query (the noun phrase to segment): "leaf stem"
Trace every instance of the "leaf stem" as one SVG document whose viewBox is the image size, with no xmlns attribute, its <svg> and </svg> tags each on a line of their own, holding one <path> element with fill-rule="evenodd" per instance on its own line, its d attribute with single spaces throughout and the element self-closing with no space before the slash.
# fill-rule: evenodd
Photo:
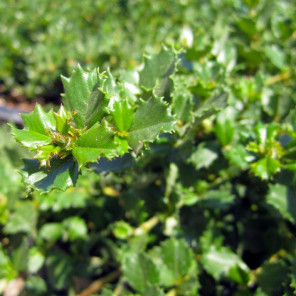
<svg viewBox="0 0 296 296">
<path fill-rule="evenodd" d="M 165 295 L 168 296 L 176 296 L 176 292 L 177 294 L 176 289 L 172 289 Z"/>
<path fill-rule="evenodd" d="M 286 72 L 286 73 L 276 75 L 271 77 L 266 80 L 264 84 L 267 86 L 271 85 L 275 83 L 289 79 L 291 77 L 291 73 L 290 72 Z"/>
<path fill-rule="evenodd" d="M 87 288 L 82 291 L 81 293 L 77 294 L 77 296 L 89 296 L 97 292 L 106 284 L 113 281 L 119 277 L 121 273 L 122 272 L 118 269 L 107 275 L 106 276 L 95 281 Z"/>
<path fill-rule="evenodd" d="M 140 235 L 144 233 L 148 233 L 153 227 L 157 225 L 160 220 L 159 216 L 154 216 L 140 225 L 139 227 L 134 230 L 134 234 L 136 235 Z"/>
</svg>

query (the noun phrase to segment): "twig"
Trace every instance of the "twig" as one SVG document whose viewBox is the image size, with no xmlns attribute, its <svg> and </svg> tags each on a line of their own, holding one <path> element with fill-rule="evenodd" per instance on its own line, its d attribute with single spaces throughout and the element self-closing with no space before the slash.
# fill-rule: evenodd
<svg viewBox="0 0 296 296">
<path fill-rule="evenodd" d="M 97 292 L 106 284 L 110 282 L 111 282 L 119 277 L 121 273 L 121 272 L 119 269 L 115 271 L 102 278 L 99 279 L 93 282 L 89 287 L 85 289 L 79 294 L 76 296 L 89 296 Z"/>
<path fill-rule="evenodd" d="M 290 78 L 291 78 L 291 74 L 290 72 L 286 72 L 286 73 L 276 75 L 269 78 L 265 81 L 265 85 L 268 86 L 278 82 L 286 80 Z"/>
</svg>

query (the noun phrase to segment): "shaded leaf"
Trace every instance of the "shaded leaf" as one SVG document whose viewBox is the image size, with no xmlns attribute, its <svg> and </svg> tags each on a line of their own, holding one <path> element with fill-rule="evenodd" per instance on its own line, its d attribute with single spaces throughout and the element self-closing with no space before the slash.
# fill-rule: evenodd
<svg viewBox="0 0 296 296">
<path fill-rule="evenodd" d="M 36 160 L 24 159 L 25 166 L 22 173 L 24 177 L 24 180 L 27 185 L 32 187 L 38 190 L 44 191 L 48 191 L 52 189 L 66 190 L 67 188 L 75 185 L 78 177 L 78 168 L 77 164 L 73 161 L 72 157 L 68 157 L 64 159 L 58 159 L 53 157 L 50 162 L 50 169 L 40 168 L 40 163 Z"/>
<path fill-rule="evenodd" d="M 69 256 L 65 253 L 61 251 L 59 251 L 50 255 L 47 260 L 48 272 L 48 278 L 50 283 L 55 289 L 59 290 L 66 289 L 70 280 L 71 272 L 72 268 L 71 267 L 71 260 Z"/>
<path fill-rule="evenodd" d="M 279 211 L 283 217 L 293 223 L 295 223 L 296 221 L 296 197 L 292 191 L 291 190 L 291 189 L 286 186 L 279 184 L 270 184 L 268 193 L 266 197 L 266 201 Z"/>
</svg>

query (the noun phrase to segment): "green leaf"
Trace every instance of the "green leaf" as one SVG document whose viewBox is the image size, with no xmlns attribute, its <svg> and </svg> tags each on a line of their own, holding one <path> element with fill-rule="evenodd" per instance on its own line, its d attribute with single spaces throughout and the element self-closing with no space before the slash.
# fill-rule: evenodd
<svg viewBox="0 0 296 296">
<path fill-rule="evenodd" d="M 224 154 L 231 164 L 235 164 L 236 165 L 242 169 L 247 169 L 249 166 L 249 162 L 253 161 L 255 157 L 248 153 L 243 145 L 237 144 L 238 145 L 231 146 L 226 150 L 223 151 Z"/>
<path fill-rule="evenodd" d="M 79 217 L 70 217 L 66 219 L 62 223 L 64 231 L 66 231 L 69 237 L 70 242 L 71 241 L 74 241 L 80 239 L 85 239 L 87 235 L 87 226 L 84 220 L 85 219 L 83 219 Z"/>
<path fill-rule="evenodd" d="M 12 126 L 12 134 L 18 142 L 22 144 L 23 146 L 28 148 L 31 150 L 36 150 L 38 145 L 39 146 L 43 146 L 48 145 L 52 142 L 50 137 L 40 133 L 34 131 L 26 130 L 20 130 Z"/>
<path fill-rule="evenodd" d="M 134 110 L 130 105 L 126 99 L 122 99 L 116 96 L 115 96 L 110 99 L 110 101 L 108 107 L 110 113 L 113 117 L 113 120 L 116 126 L 119 131 L 127 131 L 130 127 L 132 123 L 134 116 Z"/>
<path fill-rule="evenodd" d="M 279 184 L 270 184 L 268 193 L 266 197 L 266 201 L 279 211 L 283 217 L 293 223 L 296 223 L 296 198 L 294 194 L 290 188 L 286 186 Z"/>
<path fill-rule="evenodd" d="M 41 106 L 42 105 L 36 104 L 34 111 L 29 114 L 21 114 L 22 119 L 23 119 L 26 130 L 37 132 L 37 133 L 47 135 L 46 130 L 55 130 L 56 126 L 55 118 L 54 117 L 52 112 L 45 113 Z"/>
<path fill-rule="evenodd" d="M 73 149 L 73 155 L 78 162 L 80 168 L 86 163 L 89 162 L 97 162 L 98 159 L 102 157 L 111 158 L 118 156 L 117 150 L 118 148 L 114 140 L 114 134 L 108 126 L 104 120 L 101 124 L 97 123 L 88 130 L 80 137 L 78 139 L 75 143 L 75 147 Z"/>
<path fill-rule="evenodd" d="M 216 136 L 219 140 L 223 146 L 225 146 L 232 142 L 235 132 L 235 122 L 234 124 L 235 116 L 235 111 L 232 107 L 228 107 L 222 111 L 217 115 L 217 119 L 215 128 L 215 132 Z"/>
<path fill-rule="evenodd" d="M 201 259 L 203 265 L 206 271 L 216 279 L 217 281 L 221 279 L 223 275 L 229 277 L 233 280 L 238 283 L 247 283 L 249 275 L 249 269 L 247 265 L 242 261 L 238 255 L 232 252 L 229 248 L 223 247 L 217 248 L 213 245 L 203 253 Z"/>
<path fill-rule="evenodd" d="M 62 237 L 63 226 L 61 223 L 51 222 L 49 223 L 47 223 L 42 226 L 39 231 L 39 236 L 42 238 L 51 242 L 53 242 Z"/>
<path fill-rule="evenodd" d="M 9 216 L 7 223 L 4 228 L 5 233 L 10 234 L 14 234 L 22 232 L 24 233 L 33 234 L 35 233 L 35 228 L 37 220 L 37 213 L 36 208 L 32 202 L 27 201 L 27 202 L 18 203 L 15 207 L 15 211 Z"/>
<path fill-rule="evenodd" d="M 107 289 L 103 289 L 101 294 L 99 295 L 104 296 L 115 296 L 115 295 L 111 290 Z"/>
<path fill-rule="evenodd" d="M 15 269 L 20 272 L 22 271 L 26 271 L 28 266 L 29 246 L 28 237 L 24 236 L 16 236 L 14 237 L 13 237 L 11 245 L 12 249 L 12 262 Z"/>
<path fill-rule="evenodd" d="M 49 256 L 47 260 L 48 272 L 48 278 L 50 283 L 55 289 L 59 290 L 66 289 L 70 280 L 71 272 L 71 260 L 69 256 L 65 253 L 61 251 L 58 251 Z"/>
<path fill-rule="evenodd" d="M 87 112 L 90 99 L 93 92 L 95 92 L 95 96 L 97 95 L 99 78 L 97 70 L 95 69 L 89 72 L 82 69 L 82 68 L 79 64 L 76 70 L 74 70 L 71 77 L 69 78 L 62 76 L 62 80 L 65 90 L 65 96 L 63 100 L 66 108 L 71 111 L 76 111 L 78 112 L 74 117 L 77 127 L 78 128 L 84 128 L 86 119 L 92 116 Z M 101 104 L 96 103 L 101 101 L 99 96 L 95 98 L 92 98 L 91 103 L 92 107 L 100 105 Z M 97 111 L 96 109 L 93 109 L 92 112 Z"/>
<path fill-rule="evenodd" d="M 133 122 L 129 130 L 129 134 L 128 141 L 130 146 L 138 153 L 144 142 L 152 142 L 162 132 L 172 132 L 175 121 L 175 117 L 170 114 L 166 105 L 160 98 L 152 97 L 146 102 L 142 101 L 135 113 Z"/>
<path fill-rule="evenodd" d="M 165 296 L 165 293 L 159 288 L 152 286 L 151 286 L 142 293 L 142 296 Z"/>
<path fill-rule="evenodd" d="M 255 175 L 259 177 L 264 180 L 268 180 L 269 179 L 280 170 L 281 167 L 281 163 L 276 159 L 274 159 L 270 157 L 266 158 L 263 158 L 256 162 L 251 164 L 251 172 Z"/>
<path fill-rule="evenodd" d="M 113 172 L 118 172 L 131 167 L 134 163 L 134 159 L 130 154 L 126 154 L 121 157 L 117 157 L 110 160 L 106 158 L 100 158 L 98 162 L 99 163 L 94 163 L 90 164 L 90 167 L 94 169 L 97 173 L 107 173 L 112 171 Z"/>
<path fill-rule="evenodd" d="M 90 127 L 94 125 L 94 124 L 102 119 L 106 112 L 106 108 L 107 108 L 109 102 L 109 98 L 108 98 L 106 93 L 100 88 L 104 82 L 101 77 L 100 82 L 96 85 L 95 89 L 91 94 L 88 103 L 87 109 L 85 114 L 85 118 L 84 125 Z"/>
<path fill-rule="evenodd" d="M 36 276 L 29 276 L 27 280 L 26 279 L 25 290 L 25 291 L 30 293 L 28 294 L 34 296 L 39 296 L 46 295 L 47 291 L 47 284 L 45 280 L 40 277 Z"/>
<path fill-rule="evenodd" d="M 226 106 L 227 102 L 228 94 L 225 92 L 221 91 L 217 91 L 208 99 L 199 105 L 196 111 L 193 113 L 197 122 L 200 122 L 223 109 Z"/>
<path fill-rule="evenodd" d="M 4 249 L 2 247 L 0 250 L 0 278 L 3 279 L 11 280 L 17 277 L 17 272 L 14 268 L 12 263 L 9 257 L 4 253 Z"/>
<path fill-rule="evenodd" d="M 26 185 L 42 191 L 48 191 L 52 189 L 58 189 L 63 191 L 70 187 L 75 185 L 78 177 L 78 168 L 77 164 L 73 161 L 72 157 L 68 157 L 64 159 L 58 159 L 53 157 L 50 162 L 50 168 L 40 168 L 40 163 L 36 160 L 24 159 L 25 166 L 22 173 Z"/>
<path fill-rule="evenodd" d="M 191 248 L 187 245 L 185 241 L 172 238 L 161 243 L 160 247 L 156 247 L 150 251 L 150 255 L 156 265 L 159 272 L 160 277 L 160 281 L 163 285 L 167 287 L 171 287 L 175 285 L 182 285 L 186 279 L 191 279 L 192 277 L 196 281 L 197 270 L 197 266 Z"/>
<path fill-rule="evenodd" d="M 160 53 L 156 54 L 152 56 L 145 56 L 144 61 L 144 68 L 140 72 L 140 80 L 139 84 L 147 90 L 153 90 L 156 85 L 159 84 L 155 93 L 156 96 L 161 96 L 164 94 L 166 87 L 169 82 L 169 76 L 173 74 L 175 66 L 175 54 L 172 49 L 170 49 L 163 47 Z"/>
<path fill-rule="evenodd" d="M 58 113 L 53 112 L 53 115 L 55 119 L 56 125 L 56 131 L 64 135 L 67 135 L 70 125 L 69 126 L 69 121 L 71 118 L 71 113 L 65 110 L 64 106 L 62 105 L 61 105 L 59 110 Z"/>
<path fill-rule="evenodd" d="M 213 162 L 218 158 L 218 155 L 215 148 L 217 148 L 212 144 L 214 143 L 207 143 L 203 142 L 198 145 L 198 146 L 194 153 L 193 153 L 189 159 L 189 160 L 195 167 L 198 170 L 202 168 L 206 168 L 210 167 Z"/>
<path fill-rule="evenodd" d="M 133 228 L 127 223 L 124 221 L 119 221 L 115 223 L 113 231 L 114 236 L 118 239 L 126 239 L 130 236 L 131 236 L 133 232 Z"/>
<path fill-rule="evenodd" d="M 188 121 L 190 121 L 191 117 L 191 113 L 193 105 L 193 97 L 192 93 L 188 90 L 188 88 L 186 84 L 186 80 L 183 76 L 181 79 L 178 75 L 173 75 L 172 78 L 174 85 L 174 90 L 172 94 L 172 112 L 177 115 L 176 116 L 179 121 L 182 121 L 182 124 Z"/>
<path fill-rule="evenodd" d="M 124 258 L 122 267 L 123 273 L 128 283 L 135 289 L 140 292 L 145 291 L 151 285 L 157 285 L 159 282 L 159 275 L 155 265 L 151 259 L 144 254 L 140 253 L 141 254 L 136 254 L 128 255 Z"/>
<path fill-rule="evenodd" d="M 39 251 L 37 247 L 31 247 L 29 250 L 28 270 L 31 273 L 37 273 L 43 265 L 45 261 L 45 256 Z"/>
<path fill-rule="evenodd" d="M 272 45 L 270 46 L 266 46 L 265 49 L 265 53 L 267 57 L 271 62 L 274 66 L 280 69 L 283 69 L 285 65 L 285 56 L 284 51 L 280 50 L 276 45 Z"/>
<path fill-rule="evenodd" d="M 273 262 L 264 264 L 262 268 L 262 270 L 258 276 L 258 284 L 267 295 L 283 295 L 283 291 L 284 283 L 287 282 L 289 278 L 288 275 L 289 270 L 287 265 L 282 261 L 276 261 L 278 262 Z"/>
<path fill-rule="evenodd" d="M 193 253 L 191 249 L 185 241 L 172 238 L 161 243 L 161 257 L 163 262 L 168 268 L 172 273 L 175 281 L 177 281 L 181 278 L 186 276 L 190 270 L 192 265 L 195 265 L 195 261 Z"/>
</svg>

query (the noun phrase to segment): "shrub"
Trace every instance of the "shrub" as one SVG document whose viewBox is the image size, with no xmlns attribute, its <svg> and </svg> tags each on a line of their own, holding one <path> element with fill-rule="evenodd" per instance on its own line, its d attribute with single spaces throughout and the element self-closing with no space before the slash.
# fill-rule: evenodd
<svg viewBox="0 0 296 296">
<path fill-rule="evenodd" d="M 32 113 L 22 115 L 25 129 L 11 128 L 15 139 L 27 149 L 22 149 L 10 140 L 1 144 L 1 170 L 0 221 L 2 229 L 0 260 L 0 271 L 3 287 L 18 281 L 23 295 L 147 295 L 292 295 L 296 292 L 295 229 L 296 216 L 295 177 L 295 144 L 296 132 L 294 98 L 295 61 L 293 44 L 295 21 L 291 2 L 239 1 L 210 2 L 201 6 L 201 15 L 208 15 L 209 28 L 196 32 L 187 27 L 183 36 L 185 50 L 180 50 L 181 44 L 164 47 L 157 53 L 145 56 L 142 66 L 112 71 L 91 70 L 78 66 L 69 78 L 62 77 L 64 92 L 59 110 L 46 112 L 38 104 Z M 216 12 L 223 7 L 236 14 L 223 16 Z M 13 170 L 20 167 L 20 157 L 25 158 L 21 176 Z M 8 135 L 5 127 L 1 132 Z"/>
</svg>

